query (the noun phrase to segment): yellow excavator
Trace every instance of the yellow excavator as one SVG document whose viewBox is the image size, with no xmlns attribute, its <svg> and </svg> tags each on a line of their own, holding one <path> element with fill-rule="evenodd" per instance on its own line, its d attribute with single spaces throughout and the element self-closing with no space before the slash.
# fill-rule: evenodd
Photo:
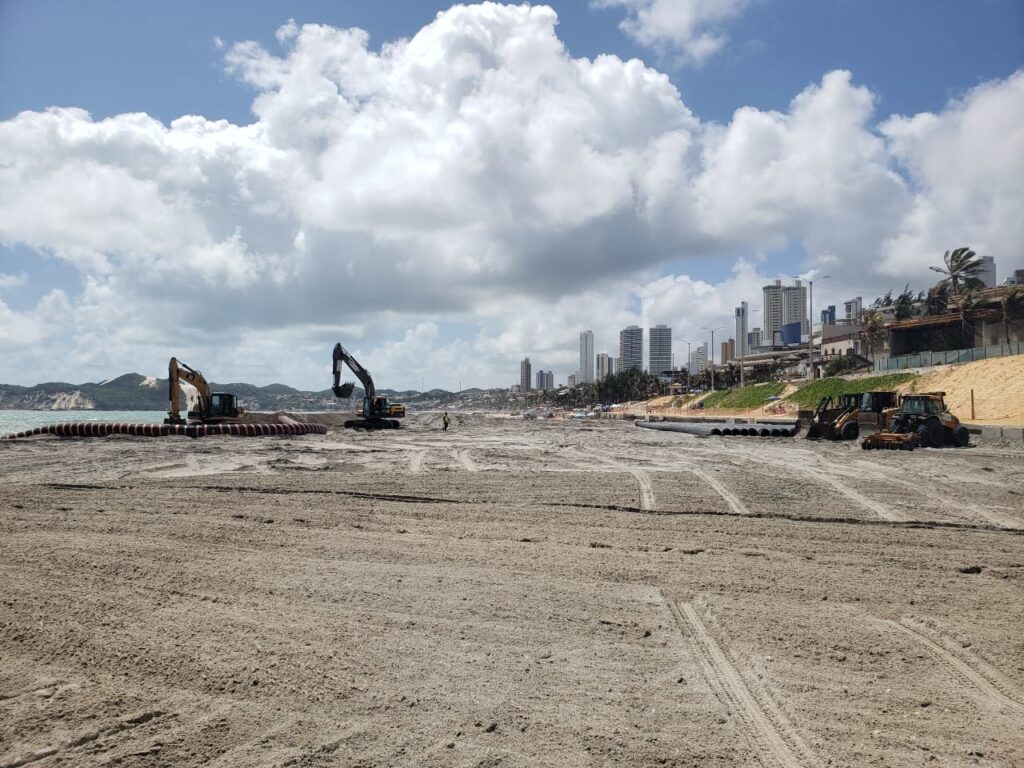
<svg viewBox="0 0 1024 768">
<path fill-rule="evenodd" d="M 200 371 L 196 370 L 172 357 L 169 362 L 169 409 L 164 424 L 204 423 L 208 424 L 238 422 L 244 415 L 244 410 L 238 406 L 236 394 L 211 391 L 209 385 Z M 188 403 L 187 420 L 180 417 L 180 394 L 182 382 L 189 384 L 194 389 L 188 393 Z"/>
<path fill-rule="evenodd" d="M 364 391 L 362 406 L 362 419 L 347 420 L 343 427 L 350 428 L 373 429 L 397 429 L 400 425 L 399 419 L 406 415 L 406 409 L 403 404 L 390 402 L 386 396 L 377 394 L 373 380 L 369 372 L 338 342 L 333 351 L 333 383 L 332 390 L 337 398 L 350 398 L 354 390 L 354 382 L 341 383 L 341 376 L 345 365 L 353 372 L 362 384 Z"/>
</svg>

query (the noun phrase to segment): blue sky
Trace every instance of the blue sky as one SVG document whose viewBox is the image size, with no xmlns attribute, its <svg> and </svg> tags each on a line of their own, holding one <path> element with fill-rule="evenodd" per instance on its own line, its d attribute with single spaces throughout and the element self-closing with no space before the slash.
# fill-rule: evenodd
<svg viewBox="0 0 1024 768">
<path fill-rule="evenodd" d="M 722 49 L 697 64 L 680 45 L 646 43 L 619 26 L 639 3 L 688 3 L 684 0 L 606 0 L 606 8 L 582 2 L 552 2 L 559 19 L 555 33 L 572 57 L 595 59 L 603 54 L 638 59 L 668 76 L 700 127 L 697 149 L 705 154 L 716 145 L 714 125 L 738 132 L 735 110 L 752 108 L 760 118 L 777 111 L 784 126 L 795 124 L 794 98 L 806 93 L 827 96 L 824 77 L 835 70 L 849 70 L 849 83 L 834 85 L 848 106 L 861 88 L 874 102 L 870 118 L 851 116 L 865 138 L 891 143 L 873 184 L 885 185 L 885 173 L 900 175 L 904 187 L 889 208 L 906 207 L 906 216 L 888 231 L 864 232 L 863 243 L 915 243 L 917 248 L 946 240 L 936 228 L 920 233 L 922 216 L 954 222 L 957 216 L 920 191 L 936 186 L 935 164 L 923 155 L 922 140 L 939 144 L 920 120 L 889 135 L 879 127 L 891 116 L 957 112 L 950 100 L 970 99 L 981 84 L 1007 82 L 1024 64 L 1024 4 L 1016 0 L 906 0 L 896 3 L 867 0 L 735 0 L 738 11 L 703 28 L 728 38 Z M 268 86 L 227 70 L 226 59 L 235 44 L 253 40 L 274 58 L 290 55 L 274 34 L 287 21 L 367 29 L 372 52 L 387 42 L 416 35 L 449 6 L 419 1 L 375 2 L 103 2 L 5 0 L 0 6 L 0 120 L 13 125 L 19 113 L 66 106 L 88 110 L 94 121 L 134 112 L 147 114 L 167 126 L 183 114 L 240 125 L 259 123 L 252 102 Z M 592 269 L 579 265 L 581 294 L 633 279 L 636 284 L 681 285 L 695 282 L 747 292 L 764 277 L 817 269 L 820 275 L 851 246 L 823 234 L 836 220 L 825 221 L 804 202 L 777 215 L 758 203 L 736 212 L 737 228 L 750 234 L 688 232 L 666 239 L 655 232 L 642 242 L 660 256 L 610 256 Z M 64 292 L 75 315 L 85 310 L 85 286 L 127 291 L 140 272 L 112 244 L 107 267 L 96 269 L 96 257 L 69 256 L 66 235 L 32 226 L 0 228 L 0 275 L 10 276 L 0 298 L 15 320 L 60 344 L 74 345 L 74 333 L 39 330 L 39 303 L 56 289 Z M 532 348 L 524 329 L 513 342 L 483 306 L 473 310 L 408 312 L 398 303 L 390 308 L 380 336 L 366 336 L 367 349 L 423 332 L 451 352 L 482 337 L 502 348 L 509 359 Z M 883 270 L 848 268 L 834 297 L 824 288 L 823 301 L 928 279 L 920 259 L 912 266 L 893 256 Z M 627 314 L 684 313 L 683 309 L 664 309 L 670 299 L 640 289 L 613 299 Z M 25 382 L 43 374 L 38 362 L 27 362 L 0 373 L 0 380 Z M 534 284 L 540 304 L 575 306 L 572 296 Z M 963 227 L 983 243 L 1005 243 L 1006 229 L 980 229 Z M 97 352 L 79 362 L 81 373 L 121 363 Z M 571 352 L 551 352 L 539 366 L 571 369 Z M 478 375 L 466 369 L 462 378 L 478 384 L 498 383 L 496 369 Z M 525 276 L 513 291 L 529 300 L 531 283 Z M 206 221 L 209 228 L 230 231 L 232 220 Z M 504 285 L 481 285 L 475 290 L 501 295 Z M 98 220 L 96 226 L 117 229 L 119 222 Z M 999 253 L 1004 269 L 1017 257 Z M 759 302 L 757 293 L 730 298 Z M 189 208 L 210 202 L 199 194 Z M 878 146 L 863 150 L 874 162 Z M 144 182 L 146 172 L 132 170 L 133 177 Z M 686 320 L 650 316 L 650 322 Z M 858 224 L 872 218 L 865 207 Z M 539 320 L 531 334 L 543 337 Z M 621 261 L 637 260 L 635 272 Z"/>
<path fill-rule="evenodd" d="M 735 50 L 698 68 L 679 63 L 671 53 L 659 54 L 636 44 L 619 30 L 621 9 L 594 9 L 579 1 L 549 3 L 559 14 L 558 34 L 574 56 L 593 57 L 602 53 L 641 58 L 669 74 L 689 106 L 704 119 L 726 121 L 740 105 L 783 110 L 795 93 L 830 69 L 847 68 L 880 95 L 879 110 L 906 114 L 939 109 L 951 97 L 983 81 L 1010 74 L 1024 63 L 1024 4 L 1016 0 L 781 0 L 760 0 L 728 28 Z M 274 46 L 274 31 L 287 20 L 366 28 L 374 43 L 410 36 L 450 4 L 411 0 L 291 2 L 228 0 L 163 3 L 126 0 L 86 3 L 76 0 L 6 0 L 0 4 L 0 118 L 57 105 L 82 106 L 98 117 L 142 110 L 166 122 L 186 113 L 249 122 L 252 92 L 223 73 L 223 54 L 212 43 L 217 36 L 227 43 L 253 39 Z"/>
</svg>

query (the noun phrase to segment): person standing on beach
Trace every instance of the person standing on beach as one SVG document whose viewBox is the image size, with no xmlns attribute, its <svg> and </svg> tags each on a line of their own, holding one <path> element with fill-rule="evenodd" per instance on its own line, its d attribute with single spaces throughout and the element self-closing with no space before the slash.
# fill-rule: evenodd
<svg viewBox="0 0 1024 768">
<path fill-rule="evenodd" d="M 450 424 L 450 419 L 448 413 L 444 411 L 442 420 L 443 422 L 443 431 L 447 431 Z"/>
</svg>

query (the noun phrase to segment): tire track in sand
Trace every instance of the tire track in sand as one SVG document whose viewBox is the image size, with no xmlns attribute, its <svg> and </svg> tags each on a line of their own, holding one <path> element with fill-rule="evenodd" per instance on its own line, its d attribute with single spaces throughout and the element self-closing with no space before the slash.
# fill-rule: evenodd
<svg viewBox="0 0 1024 768">
<path fill-rule="evenodd" d="M 970 657 L 971 663 L 950 651 L 905 620 L 897 621 L 878 618 L 879 622 L 908 636 L 928 650 L 931 654 L 954 678 L 980 692 L 994 704 L 1010 710 L 1020 716 L 1024 716 L 1024 702 L 1015 698 L 1014 687 L 994 669 L 985 676 L 975 667 L 984 664 L 972 654 L 963 653 L 965 657 Z"/>
<path fill-rule="evenodd" d="M 844 496 L 875 515 L 880 519 L 891 522 L 909 522 L 909 518 L 902 514 L 890 509 L 884 505 L 871 499 L 822 469 L 805 464 L 797 465 L 783 462 L 757 453 L 756 460 L 768 463 L 788 472 L 798 471 L 821 483 L 830 487 L 838 493 Z M 752 453 L 741 454 L 749 458 L 755 458 Z M 808 459 L 816 461 L 818 457 L 814 456 Z"/>
<path fill-rule="evenodd" d="M 764 765 L 785 768 L 799 768 L 817 762 L 810 751 L 774 705 L 765 706 L 759 702 L 725 652 L 710 633 L 691 604 L 668 603 L 669 609 L 681 632 L 689 640 L 705 670 L 705 674 L 711 686 L 729 710 L 735 713 L 742 729 L 755 748 Z"/>
<path fill-rule="evenodd" d="M 837 492 L 853 501 L 862 507 L 872 512 L 881 519 L 893 522 L 907 522 L 908 518 L 903 514 L 896 512 L 864 495 L 843 483 L 836 478 L 818 469 L 805 467 L 801 468 L 806 474 L 831 487 Z"/>
<path fill-rule="evenodd" d="M 59 746 L 49 746 L 32 753 L 8 762 L 0 763 L 0 768 L 16 768 L 36 762 L 117 734 L 137 728 L 165 715 L 163 711 L 157 710 L 146 712 L 121 720 L 114 725 L 88 732 L 74 738 Z"/>
<path fill-rule="evenodd" d="M 655 507 L 655 496 L 652 484 L 649 476 L 645 471 L 622 463 L 608 456 L 602 456 L 602 461 L 611 467 L 632 475 L 638 484 L 639 494 L 639 505 L 641 510 L 646 511 L 653 511 Z"/>
<path fill-rule="evenodd" d="M 685 466 L 684 470 L 696 476 L 712 488 L 728 505 L 736 514 L 743 515 L 750 515 L 749 511 L 738 497 L 711 474 L 695 466 Z"/>
<path fill-rule="evenodd" d="M 465 469 L 469 472 L 478 472 L 479 468 L 471 458 L 467 449 L 457 450 L 455 455 L 457 459 L 463 467 Z"/>
</svg>

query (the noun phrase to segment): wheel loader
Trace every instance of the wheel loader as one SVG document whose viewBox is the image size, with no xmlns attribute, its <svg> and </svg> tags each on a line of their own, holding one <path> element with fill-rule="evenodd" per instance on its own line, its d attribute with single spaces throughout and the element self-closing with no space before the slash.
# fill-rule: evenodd
<svg viewBox="0 0 1024 768">
<path fill-rule="evenodd" d="M 809 439 L 854 440 L 859 437 L 862 423 L 876 421 L 888 409 L 893 409 L 897 403 L 897 393 L 890 391 L 876 391 L 863 393 L 844 394 L 835 399 L 831 396 L 823 397 L 809 422 L 804 437 Z"/>
<path fill-rule="evenodd" d="M 917 447 L 941 447 L 947 445 L 967 447 L 970 437 L 968 430 L 948 409 L 945 403 L 945 392 L 931 392 L 901 395 L 898 407 L 886 412 L 884 418 L 885 425 L 881 431 L 865 438 L 861 446 L 865 449 L 913 450 Z"/>
</svg>

